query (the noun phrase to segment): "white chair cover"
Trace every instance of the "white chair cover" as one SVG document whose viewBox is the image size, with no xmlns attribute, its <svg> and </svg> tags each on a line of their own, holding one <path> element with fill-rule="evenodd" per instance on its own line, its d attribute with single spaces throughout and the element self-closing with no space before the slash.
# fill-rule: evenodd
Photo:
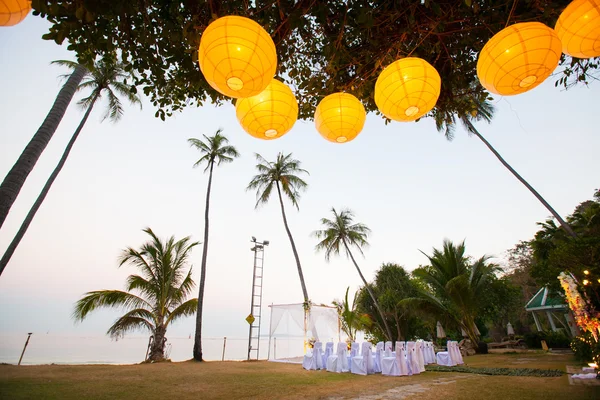
<svg viewBox="0 0 600 400">
<path fill-rule="evenodd" d="M 449 341 L 448 344 L 448 352 L 451 358 L 454 365 L 460 364 L 464 364 L 457 341 Z"/>
<path fill-rule="evenodd" d="M 304 369 L 311 370 L 316 370 L 323 369 L 323 361 L 322 342 L 314 342 L 314 348 L 308 350 L 303 359 L 303 363 L 302 364 Z"/>
<path fill-rule="evenodd" d="M 412 341 L 406 342 L 407 358 L 408 370 L 409 368 L 408 375 L 420 374 L 420 370 L 417 358 L 416 349 L 416 343 Z"/>
<path fill-rule="evenodd" d="M 457 365 L 456 364 L 453 359 L 451 355 L 452 348 L 452 344 L 451 341 L 448 341 L 447 344 L 448 351 L 440 352 L 439 351 L 436 355 L 437 365 L 450 366 L 448 367 Z"/>
<path fill-rule="evenodd" d="M 406 344 L 405 342 L 396 342 L 396 359 L 398 366 L 399 375 L 402 376 L 409 375 L 409 370 L 407 357 Z"/>
<path fill-rule="evenodd" d="M 326 344 L 325 351 L 323 355 L 323 359 L 322 364 L 323 362 L 323 367 L 324 369 L 327 365 L 327 361 L 330 355 L 331 356 L 333 353 L 333 347 L 334 343 L 332 342 L 327 342 Z"/>
<path fill-rule="evenodd" d="M 424 351 L 423 347 L 424 343 L 421 339 L 416 342 L 415 350 L 416 358 L 419 370 L 419 372 L 425 372 L 425 368 Z"/>
<path fill-rule="evenodd" d="M 381 361 L 384 356 L 384 342 L 378 342 L 376 346 L 376 349 L 374 355 L 374 372 L 376 373 L 380 373 L 382 372 L 381 367 Z"/>
<path fill-rule="evenodd" d="M 430 364 L 436 363 L 436 359 L 433 342 L 429 341 L 431 342 L 427 342 L 427 346 L 426 351 L 428 362 Z"/>
<path fill-rule="evenodd" d="M 352 359 L 351 372 L 355 374 L 364 375 L 370 374 L 374 373 L 373 364 L 372 349 L 371 343 L 367 342 L 362 342 L 361 356 L 354 356 Z"/>
<path fill-rule="evenodd" d="M 354 357 L 359 355 L 359 351 L 360 347 L 359 343 L 356 342 L 352 342 L 351 345 L 350 354 L 347 356 L 350 372 L 352 372 L 352 360 Z"/>
<path fill-rule="evenodd" d="M 337 353 L 328 357 L 327 362 L 327 371 L 332 372 L 336 372 L 340 373 L 349 371 L 348 365 L 347 352 L 347 345 L 343 342 L 339 342 L 337 348 Z"/>
<path fill-rule="evenodd" d="M 394 357 L 390 356 L 384 356 L 381 361 L 382 375 L 389 376 L 400 376 L 399 366 L 395 356 Z M 397 350 L 396 353 L 397 354 L 401 351 Z M 387 342 L 386 345 L 387 347 Z"/>
<path fill-rule="evenodd" d="M 390 341 L 386 342 L 385 343 L 385 352 L 384 356 L 387 357 L 392 357 L 392 353 L 393 349 L 392 346 L 392 342 Z"/>
</svg>

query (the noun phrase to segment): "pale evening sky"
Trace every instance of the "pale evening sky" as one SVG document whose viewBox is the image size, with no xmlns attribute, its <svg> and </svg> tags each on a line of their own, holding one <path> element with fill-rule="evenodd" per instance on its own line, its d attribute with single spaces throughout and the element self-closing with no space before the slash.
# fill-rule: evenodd
<svg viewBox="0 0 600 400">
<path fill-rule="evenodd" d="M 245 336 L 247 331 L 252 271 L 251 236 L 270 240 L 265 262 L 264 315 L 269 315 L 265 304 L 302 302 L 302 295 L 291 248 L 284 230 L 277 199 L 255 211 L 255 194 L 244 190 L 255 172 L 255 151 L 272 161 L 278 152 L 292 153 L 310 173 L 308 190 L 301 196 L 299 212 L 286 203 L 290 227 L 297 243 L 310 298 L 320 304 L 342 297 L 348 285 L 353 292 L 361 283 L 353 266 L 344 256 L 327 263 L 314 250 L 316 240 L 310 236 L 332 207 L 351 207 L 358 220 L 372 228 L 371 245 L 358 260 L 365 276 L 370 280 L 382 262 L 396 262 L 411 270 L 427 261 L 418 249 L 429 252 L 446 238 L 456 241 L 466 238 L 467 253 L 479 257 L 485 253 L 500 257 L 518 241 L 529 239 L 549 213 L 493 156 L 478 139 L 458 128 L 454 142 L 447 141 L 429 118 L 416 123 L 386 124 L 377 114 L 368 115 L 365 128 L 355 141 L 341 145 L 326 142 L 317 132 L 312 121 L 299 121 L 283 139 L 265 142 L 248 136 L 237 123 L 233 106 L 189 108 L 164 122 L 154 118 L 154 107 L 145 99 L 143 111 L 129 105 L 120 123 L 101 122 L 103 103 L 93 112 L 60 175 L 0 280 L 0 334 L 34 332 L 103 334 L 118 313 L 100 312 L 75 325 L 70 317 L 74 302 L 87 290 L 123 288 L 124 277 L 135 271 L 129 267 L 116 268 L 118 253 L 127 246 L 137 247 L 147 239 L 141 230 L 149 225 L 160 237 L 189 235 L 201 241 L 207 175 L 191 166 L 200 155 L 188 146 L 186 138 L 212 134 L 220 127 L 242 156 L 233 163 L 216 168 L 211 203 L 211 229 L 205 307 L 205 336 Z M 481 123 L 477 127 L 494 146 L 564 217 L 598 188 L 600 134 L 597 124 L 599 84 L 565 91 L 555 88 L 553 77 L 531 92 L 516 97 L 496 98 L 497 113 L 491 125 Z M 65 47 L 40 39 L 50 25 L 31 14 L 21 25 L 0 29 L 0 178 L 4 177 L 45 117 L 62 83 L 56 78 L 66 70 L 49 64 L 52 60 L 75 58 Z M 29 178 L 0 233 L 0 251 L 4 252 L 84 113 L 72 102 L 52 141 Z M 172 326 L 170 335 L 194 334 L 194 317 Z M 202 249 L 198 246 L 192 258 L 198 283 Z"/>
</svg>

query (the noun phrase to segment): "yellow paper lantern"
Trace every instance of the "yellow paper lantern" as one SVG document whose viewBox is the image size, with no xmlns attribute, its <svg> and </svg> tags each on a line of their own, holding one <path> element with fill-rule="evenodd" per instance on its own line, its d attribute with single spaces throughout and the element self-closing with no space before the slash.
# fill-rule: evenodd
<svg viewBox="0 0 600 400">
<path fill-rule="evenodd" d="M 441 86 L 441 78 L 435 68 L 422 58 L 408 57 L 396 61 L 385 68 L 376 80 L 374 98 L 378 108 L 388 119 L 405 122 L 413 121 L 423 116 L 434 107 L 440 94 Z"/>
<path fill-rule="evenodd" d="M 364 125 L 366 118 L 366 113 L 364 108 L 360 101 L 354 96 L 346 93 L 335 93 L 325 97 L 318 105 L 315 112 L 314 118 L 317 131 L 326 139 L 332 142 L 339 143 L 349 142 L 355 138 L 361 131 Z"/>
<path fill-rule="evenodd" d="M 539 22 L 527 22 L 514 24 L 502 30 L 492 37 L 480 52 L 477 64 L 477 74 L 482 85 L 490 92 L 501 95 L 515 95 L 531 90 L 543 82 L 554 70 L 557 66 L 561 56 L 561 43 L 554 30 Z"/>
<path fill-rule="evenodd" d="M 298 112 L 298 105 L 292 90 L 285 84 L 275 79 L 273 79 L 266 89 L 256 96 L 240 99 L 236 102 L 236 114 L 237 118 L 244 130 L 254 137 L 267 140 L 275 139 L 281 137 L 289 131 L 297 120 Z"/>
<path fill-rule="evenodd" d="M 562 43 L 562 51 L 570 56 L 580 58 L 590 58 L 600 56 L 600 0 L 573 0 L 565 9 L 561 14 L 555 26 L 555 30 Z"/>
<path fill-rule="evenodd" d="M 31 9 L 31 1 L 27 0 L 0 0 L 0 26 L 12 26 L 17 24 L 24 20 L 26 16 L 27 16 Z"/>
<path fill-rule="evenodd" d="M 237 16 L 226 16 L 213 21 L 205 30 L 202 35 L 199 48 L 199 61 L 201 70 L 208 83 L 216 90 L 227 96 L 235 98 L 244 98 L 257 95 L 263 91 L 272 80 L 276 70 L 277 60 L 275 45 L 269 34 L 256 22 L 248 18 Z"/>
</svg>

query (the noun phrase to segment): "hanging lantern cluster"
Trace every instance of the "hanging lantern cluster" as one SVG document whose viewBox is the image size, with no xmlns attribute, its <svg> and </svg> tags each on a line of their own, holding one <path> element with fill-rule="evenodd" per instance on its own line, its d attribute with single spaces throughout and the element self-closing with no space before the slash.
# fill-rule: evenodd
<svg viewBox="0 0 600 400">
<path fill-rule="evenodd" d="M 277 65 L 276 49 L 271 37 L 259 24 L 245 17 L 227 16 L 213 21 L 206 29 L 201 38 L 199 50 L 200 68 L 210 86 L 224 95 L 237 99 L 236 115 L 244 130 L 254 137 L 267 140 L 281 137 L 291 129 L 297 119 L 298 104 L 290 88 L 278 80 L 273 79 Z M 538 22 L 516 23 L 495 34 L 483 47 L 477 61 L 477 74 L 482 86 L 492 93 L 503 95 L 515 95 L 527 92 L 541 84 L 557 67 L 563 52 L 574 57 L 587 58 L 600 56 L 600 0 L 574 0 L 561 14 L 554 29 Z M 415 57 L 406 57 L 393 62 L 382 71 L 375 84 L 374 100 L 380 112 L 389 119 L 404 122 L 415 121 L 428 113 L 435 107 L 441 91 L 441 78 L 436 69 L 425 60 Z M 366 112 L 360 101 L 351 94 L 339 92 L 327 96 L 318 104 L 314 116 L 316 129 L 327 140 L 336 143 L 350 142 L 362 131 L 366 118 Z M 19 0 L 0 0 L 0 17 L 3 4 L 23 3 Z"/>
<path fill-rule="evenodd" d="M 237 99 L 236 108 L 236 115 L 244 130 L 254 137 L 267 140 L 279 138 L 289 131 L 297 120 L 298 104 L 290 88 L 283 83 L 273 79 L 277 66 L 277 57 L 275 45 L 268 32 L 252 19 L 238 16 L 226 16 L 215 20 L 206 28 L 202 35 L 198 52 L 200 68 L 208 84 L 222 94 Z"/>
<path fill-rule="evenodd" d="M 236 115 L 238 120 L 245 131 L 254 137 L 267 140 L 279 138 L 289 131 L 297 120 L 298 112 L 298 105 L 293 93 L 289 87 L 280 81 L 273 79 L 266 89 L 257 95 L 247 98 L 239 99 L 236 104 Z"/>
<path fill-rule="evenodd" d="M 600 56 L 600 0 L 574 0 L 565 9 L 561 14 L 555 26 L 555 30 L 562 43 L 562 51 L 570 56 L 580 58 L 590 58 Z"/>
<path fill-rule="evenodd" d="M 31 0 L 0 0 L 0 26 L 13 26 L 23 21 L 28 14 L 31 10 Z"/>
<path fill-rule="evenodd" d="M 336 143 L 344 143 L 353 140 L 361 131 L 364 125 L 366 118 L 366 112 L 361 102 L 354 95 L 339 92 L 326 96 L 317 106 L 314 116 L 315 123 L 317 131 L 327 140 Z"/>
</svg>

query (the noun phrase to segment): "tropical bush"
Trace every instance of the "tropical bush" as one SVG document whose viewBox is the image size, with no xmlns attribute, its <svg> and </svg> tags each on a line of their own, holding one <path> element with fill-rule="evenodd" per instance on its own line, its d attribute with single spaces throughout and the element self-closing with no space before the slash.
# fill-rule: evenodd
<svg viewBox="0 0 600 400">
<path fill-rule="evenodd" d="M 571 342 L 570 346 L 574 353 L 577 360 L 584 362 L 591 362 L 593 359 L 597 364 L 600 360 L 600 342 L 596 341 L 590 333 L 586 332 L 585 334 L 575 337 Z"/>
<path fill-rule="evenodd" d="M 551 348 L 568 348 L 571 342 L 570 338 L 566 335 L 560 331 L 554 332 L 547 332 L 544 331 L 540 332 L 531 332 L 524 335 L 523 338 L 528 348 L 542 348 L 541 343 L 542 340 L 545 340 L 548 347 Z"/>
</svg>

